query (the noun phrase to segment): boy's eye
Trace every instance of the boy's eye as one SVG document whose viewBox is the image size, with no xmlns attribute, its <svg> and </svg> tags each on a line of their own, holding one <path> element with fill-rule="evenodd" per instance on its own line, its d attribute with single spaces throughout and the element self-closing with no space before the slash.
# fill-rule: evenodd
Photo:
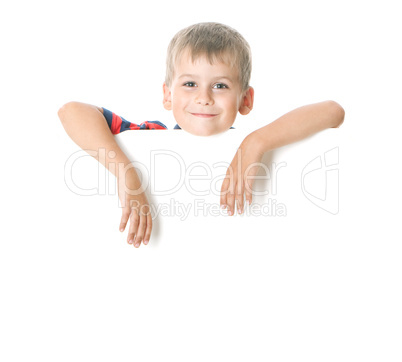
<svg viewBox="0 0 402 362">
<path fill-rule="evenodd" d="M 214 90 L 215 89 L 224 89 L 229 88 L 226 84 L 222 83 L 217 83 L 213 85 Z M 183 85 L 186 87 L 195 87 L 197 86 L 195 82 L 189 81 L 190 82 L 185 82 Z"/>
<path fill-rule="evenodd" d="M 214 85 L 214 88 L 223 89 L 227 88 L 229 87 L 225 84 L 221 83 L 218 83 Z"/>
</svg>

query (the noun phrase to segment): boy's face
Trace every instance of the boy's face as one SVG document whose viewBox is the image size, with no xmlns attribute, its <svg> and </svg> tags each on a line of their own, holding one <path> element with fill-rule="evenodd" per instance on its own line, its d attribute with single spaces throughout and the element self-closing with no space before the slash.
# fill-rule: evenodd
<svg viewBox="0 0 402 362">
<path fill-rule="evenodd" d="M 220 133 L 229 129 L 234 122 L 238 112 L 244 115 L 251 111 L 253 104 L 254 92 L 251 86 L 247 91 L 242 91 L 238 75 L 238 71 L 221 62 L 211 64 L 205 56 L 201 56 L 193 63 L 187 50 L 181 57 L 180 62 L 176 65 L 174 77 L 170 89 L 164 83 L 163 87 L 164 95 L 164 107 L 169 110 L 173 110 L 173 114 L 178 125 L 184 130 L 192 134 L 202 136 L 208 136 Z"/>
</svg>

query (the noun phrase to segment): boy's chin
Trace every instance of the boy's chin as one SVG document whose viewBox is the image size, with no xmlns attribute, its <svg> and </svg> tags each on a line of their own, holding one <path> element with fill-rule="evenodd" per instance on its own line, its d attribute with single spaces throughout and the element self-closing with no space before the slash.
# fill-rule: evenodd
<svg viewBox="0 0 402 362">
<path fill-rule="evenodd" d="M 226 130 L 226 128 L 222 129 L 222 127 L 221 127 L 217 129 L 209 127 L 192 127 L 185 123 L 180 124 L 176 119 L 177 124 L 180 128 L 185 131 L 193 135 L 198 136 L 203 136 L 205 137 L 220 134 L 230 129 L 230 125 Z"/>
<path fill-rule="evenodd" d="M 195 129 L 187 129 L 184 127 L 182 127 L 179 125 L 182 129 L 183 130 L 193 135 L 198 136 L 204 136 L 202 137 L 212 136 L 221 133 L 225 131 L 217 130 L 199 129 L 193 130 Z"/>
</svg>

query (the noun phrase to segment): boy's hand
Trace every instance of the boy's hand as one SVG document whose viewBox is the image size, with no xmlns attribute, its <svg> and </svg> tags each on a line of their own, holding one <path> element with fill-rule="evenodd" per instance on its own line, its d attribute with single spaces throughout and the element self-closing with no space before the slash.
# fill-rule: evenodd
<svg viewBox="0 0 402 362">
<path fill-rule="evenodd" d="M 250 133 L 243 141 L 237 151 L 227 171 L 226 176 L 222 184 L 220 202 L 222 208 L 227 207 L 228 215 L 230 216 L 234 214 L 235 202 L 236 200 L 238 212 L 240 215 L 244 210 L 243 206 L 244 194 L 245 192 L 246 200 L 251 205 L 252 197 L 252 186 L 254 178 L 258 171 L 262 157 L 264 153 L 261 146 L 261 141 L 256 133 Z"/>
<path fill-rule="evenodd" d="M 130 225 L 127 240 L 128 244 L 132 244 L 136 247 L 140 247 L 141 241 L 146 245 L 149 241 L 152 229 L 152 217 L 148 201 L 146 195 L 142 190 L 141 183 L 134 168 L 132 168 L 118 176 L 118 191 L 121 204 L 123 208 L 120 226 L 120 231 L 123 232 L 127 224 L 128 220 L 130 220 Z"/>
</svg>

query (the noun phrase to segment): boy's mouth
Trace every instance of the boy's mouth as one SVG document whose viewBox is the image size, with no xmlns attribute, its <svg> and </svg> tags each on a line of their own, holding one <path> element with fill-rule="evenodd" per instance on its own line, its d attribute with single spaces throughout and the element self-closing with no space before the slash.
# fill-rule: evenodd
<svg viewBox="0 0 402 362">
<path fill-rule="evenodd" d="M 190 113 L 194 116 L 202 118 L 211 118 L 217 116 L 217 114 L 200 113 L 199 113 Z"/>
</svg>

